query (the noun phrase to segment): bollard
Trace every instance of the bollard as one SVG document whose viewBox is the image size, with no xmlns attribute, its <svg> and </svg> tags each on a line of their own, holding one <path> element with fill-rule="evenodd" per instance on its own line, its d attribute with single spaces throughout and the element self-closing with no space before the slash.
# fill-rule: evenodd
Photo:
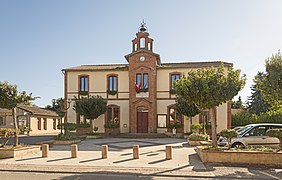
<svg viewBox="0 0 282 180">
<path fill-rule="evenodd" d="M 77 144 L 72 144 L 71 147 L 71 157 L 73 158 L 77 158 L 77 153 L 78 147 L 77 149 Z"/>
<path fill-rule="evenodd" d="M 49 151 L 49 144 L 42 144 L 41 149 L 42 147 L 42 157 L 48 157 Z"/>
<path fill-rule="evenodd" d="M 139 159 L 139 145 L 133 145 L 133 159 Z"/>
<path fill-rule="evenodd" d="M 102 145 L 102 159 L 107 159 L 108 149 L 108 145 Z"/>
<path fill-rule="evenodd" d="M 166 160 L 171 160 L 172 158 L 172 146 L 166 146 Z"/>
</svg>

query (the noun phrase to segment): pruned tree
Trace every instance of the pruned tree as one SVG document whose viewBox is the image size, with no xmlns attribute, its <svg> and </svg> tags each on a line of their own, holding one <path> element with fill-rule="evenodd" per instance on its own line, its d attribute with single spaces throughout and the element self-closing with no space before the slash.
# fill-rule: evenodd
<svg viewBox="0 0 282 180">
<path fill-rule="evenodd" d="M 32 97 L 32 93 L 28 95 L 25 91 L 19 92 L 16 85 L 9 84 L 7 81 L 2 82 L 4 83 L 0 82 L 0 108 L 2 108 L 12 110 L 13 122 L 15 131 L 15 138 L 14 145 L 17 146 L 18 144 L 18 132 L 17 113 L 16 109 L 18 105 L 23 104 L 29 104 L 30 101 L 36 99 Z"/>
<path fill-rule="evenodd" d="M 191 124 L 192 126 L 192 117 L 196 116 L 198 114 L 201 112 L 197 106 L 196 105 L 186 101 L 184 98 L 179 98 L 179 96 L 177 96 L 176 99 L 176 111 L 179 113 L 188 117 L 190 117 L 190 131 L 192 131 Z"/>
<path fill-rule="evenodd" d="M 212 143 L 216 148 L 217 144 L 216 129 L 217 129 L 216 116 L 216 108 L 223 103 L 230 101 L 233 97 L 237 95 L 240 90 L 242 89 L 245 84 L 245 75 L 240 76 L 240 70 L 234 70 L 232 66 L 231 66 L 226 69 L 225 70 L 223 65 L 219 66 L 221 67 L 216 68 L 214 67 L 202 68 L 195 71 L 188 72 L 187 76 L 185 76 L 174 83 L 174 90 L 175 88 L 177 98 L 183 98 L 187 102 L 194 104 L 201 110 L 209 109 L 209 113 L 211 118 L 212 134 Z"/>
<path fill-rule="evenodd" d="M 98 96 L 91 96 L 88 98 L 75 99 L 75 103 L 73 107 L 74 110 L 79 114 L 84 116 L 85 118 L 90 120 L 90 129 L 92 134 L 93 132 L 93 120 L 97 119 L 99 116 L 106 112 L 107 106 L 107 100 L 103 99 L 102 97 L 97 95 Z"/>
<path fill-rule="evenodd" d="M 265 65 L 266 69 L 266 73 L 264 74 L 262 79 L 258 86 L 259 89 L 262 93 L 266 102 L 270 105 L 272 110 L 277 110 L 282 108 L 282 57 L 280 51 L 277 51 L 279 52 L 275 54 L 270 58 L 266 59 L 266 63 Z"/>
</svg>

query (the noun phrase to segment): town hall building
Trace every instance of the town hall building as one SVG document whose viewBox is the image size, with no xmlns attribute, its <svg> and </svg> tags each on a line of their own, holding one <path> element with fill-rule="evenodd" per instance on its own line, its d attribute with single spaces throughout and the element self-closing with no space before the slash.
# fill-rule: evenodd
<svg viewBox="0 0 282 180">
<path fill-rule="evenodd" d="M 208 67 L 219 67 L 222 63 L 225 69 L 229 68 L 233 64 L 219 61 L 206 62 L 162 63 L 160 55 L 154 52 L 154 40 L 150 37 L 144 22 L 142 23 L 135 37 L 132 41 L 132 52 L 124 56 L 128 63 L 124 64 L 98 65 L 85 65 L 63 69 L 64 77 L 64 98 L 71 100 L 71 106 L 67 111 L 65 120 L 67 122 L 79 123 L 86 120 L 73 110 L 74 100 L 75 97 L 87 97 L 93 95 L 99 95 L 108 100 L 107 111 L 97 119 L 93 121 L 94 126 L 98 127 L 98 132 L 103 133 L 114 127 L 118 133 L 165 133 L 171 131 L 171 127 L 177 127 L 177 133 L 182 133 L 189 132 L 191 124 L 197 122 L 204 124 L 208 129 L 210 126 L 210 121 L 207 113 L 200 114 L 192 118 L 181 115 L 177 113 L 175 105 L 175 93 L 173 87 L 173 82 L 179 79 L 188 72 L 201 68 Z M 217 107 L 216 115 L 217 131 L 231 127 L 231 103 L 227 102 Z"/>
</svg>

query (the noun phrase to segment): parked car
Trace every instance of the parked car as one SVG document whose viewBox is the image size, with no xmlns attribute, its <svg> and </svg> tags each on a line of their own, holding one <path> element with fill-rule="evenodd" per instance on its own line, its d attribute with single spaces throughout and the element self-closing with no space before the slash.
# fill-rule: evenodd
<svg viewBox="0 0 282 180">
<path fill-rule="evenodd" d="M 232 138 L 231 142 L 231 146 L 232 148 L 237 147 L 243 147 L 243 148 L 247 146 L 261 146 L 278 147 L 279 145 L 279 139 L 274 137 L 270 137 L 266 135 L 266 131 L 270 129 L 278 129 L 282 128 L 282 124 L 270 124 L 262 123 L 260 124 L 252 124 L 245 126 L 238 130 L 237 129 L 238 135 L 238 137 L 234 138 Z M 218 141 L 218 145 L 220 146 L 224 146 L 227 144 L 227 140 L 228 139 L 220 137 Z"/>
</svg>

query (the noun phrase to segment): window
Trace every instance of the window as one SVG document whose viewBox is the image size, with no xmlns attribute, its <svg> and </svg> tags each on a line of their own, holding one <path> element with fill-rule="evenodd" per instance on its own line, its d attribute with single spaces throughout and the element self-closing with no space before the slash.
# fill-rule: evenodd
<svg viewBox="0 0 282 180">
<path fill-rule="evenodd" d="M 53 130 L 56 130 L 57 128 L 57 119 L 53 119 Z"/>
<path fill-rule="evenodd" d="M 37 118 L 38 122 L 38 130 L 41 130 L 42 126 L 41 125 L 41 118 Z"/>
<path fill-rule="evenodd" d="M 158 115 L 158 117 L 157 121 L 158 127 L 166 127 L 166 117 L 168 116 L 164 115 Z"/>
<path fill-rule="evenodd" d="M 109 127 L 116 126 L 114 127 L 119 127 L 120 119 L 119 121 L 120 114 L 120 110 L 119 106 L 111 105 L 113 106 L 109 106 L 107 107 L 106 116 L 106 125 Z"/>
<path fill-rule="evenodd" d="M 43 122 L 44 128 L 43 126 L 44 130 L 47 130 L 47 118 L 43 118 Z"/>
<path fill-rule="evenodd" d="M 89 89 L 89 77 L 87 76 L 81 76 L 80 79 L 80 92 L 84 93 L 88 93 Z"/>
<path fill-rule="evenodd" d="M 111 91 L 117 91 L 117 76 L 109 76 L 108 79 L 108 90 Z"/>
<path fill-rule="evenodd" d="M 178 80 L 179 78 L 180 80 L 180 74 L 171 74 L 170 81 L 170 89 L 173 89 L 173 85 L 174 81 Z"/>
<path fill-rule="evenodd" d="M 177 124 L 182 124 L 182 115 L 176 111 L 176 107 L 174 104 L 172 107 L 171 105 L 168 109 L 168 124 L 172 125 Z"/>
<path fill-rule="evenodd" d="M 0 116 L 0 126 L 6 125 L 5 124 L 5 122 L 4 117 Z"/>
<path fill-rule="evenodd" d="M 137 73 L 139 74 L 136 74 L 136 82 L 135 86 L 136 92 L 148 92 L 149 86 L 149 78 L 148 73 L 144 73 L 142 78 L 142 74 L 141 73 Z"/>
<path fill-rule="evenodd" d="M 145 38 L 140 38 L 140 48 L 145 48 Z"/>
</svg>

